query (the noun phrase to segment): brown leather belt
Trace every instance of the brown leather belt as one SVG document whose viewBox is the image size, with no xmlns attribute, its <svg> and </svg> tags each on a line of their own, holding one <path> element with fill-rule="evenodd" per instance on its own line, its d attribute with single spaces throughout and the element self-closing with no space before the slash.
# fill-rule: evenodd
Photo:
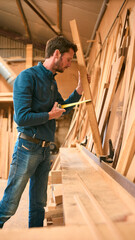
<svg viewBox="0 0 135 240">
<path fill-rule="evenodd" d="M 41 140 L 39 139 L 33 138 L 23 133 L 20 133 L 19 137 L 23 139 L 27 140 L 31 142 L 33 142 L 37 144 L 41 143 L 41 146 L 44 147 L 48 147 L 50 144 L 50 142 Z"/>
</svg>

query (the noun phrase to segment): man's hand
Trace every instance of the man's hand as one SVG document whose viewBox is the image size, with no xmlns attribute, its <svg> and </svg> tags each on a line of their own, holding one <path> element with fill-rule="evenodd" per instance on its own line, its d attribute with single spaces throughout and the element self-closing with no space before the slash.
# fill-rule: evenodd
<svg viewBox="0 0 135 240">
<path fill-rule="evenodd" d="M 83 90 L 81 79 L 80 75 L 80 71 L 78 71 L 78 84 L 76 90 L 80 96 L 82 94 Z"/>
<path fill-rule="evenodd" d="M 55 102 L 53 107 L 49 113 L 49 120 L 54 119 L 58 119 L 60 117 L 62 117 L 60 116 L 64 113 L 62 112 L 67 112 L 65 111 L 67 110 L 59 108 L 58 106 L 58 102 Z"/>
<path fill-rule="evenodd" d="M 80 71 L 78 71 L 78 84 L 76 90 L 80 96 L 82 94 L 83 90 L 81 79 L 80 75 Z M 88 83 L 90 83 L 90 79 L 91 81 L 90 76 L 88 73 L 87 76 Z"/>
</svg>

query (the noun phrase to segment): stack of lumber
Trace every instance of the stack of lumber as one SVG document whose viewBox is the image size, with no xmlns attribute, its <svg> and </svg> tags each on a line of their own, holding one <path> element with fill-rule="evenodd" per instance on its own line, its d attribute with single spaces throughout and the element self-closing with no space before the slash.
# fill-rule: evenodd
<svg viewBox="0 0 135 240">
<path fill-rule="evenodd" d="M 48 186 L 47 197 L 48 195 L 47 201 L 47 205 L 45 209 L 46 214 L 45 215 L 45 225 L 48 226 L 52 225 L 55 226 L 59 226 L 64 224 L 63 207 L 63 199 L 62 180 L 62 172 L 60 168 L 60 156 L 58 155 L 54 161 L 53 159 L 53 161 L 50 173 L 49 172 Z"/>
<path fill-rule="evenodd" d="M 77 144 L 77 148 L 60 148 L 60 153 L 59 155 L 61 163 L 62 182 L 63 192 L 63 208 L 64 222 L 63 226 L 52 227 L 53 225 L 44 228 L 22 229 L 14 229 L 10 230 L 4 229 L 0 232 L 0 238 L 4 240 L 9 239 L 10 234 L 10 240 L 14 239 L 36 239 L 63 239 L 67 240 L 71 239 L 86 240 L 129 240 L 134 240 L 135 232 L 135 200 L 131 194 L 124 189 L 124 188 L 96 163 L 93 157 L 89 156 L 89 150 L 85 150 Z M 60 181 L 60 176 L 59 171 L 55 169 L 52 172 L 51 181 L 56 183 Z M 110 167 L 115 177 L 115 173 L 120 176 L 119 180 L 125 181 L 125 177 L 116 172 L 115 170 L 104 163 L 104 167 Z M 46 215 L 51 218 L 56 220 L 56 212 L 56 208 L 49 216 L 47 211 Z M 134 184 L 130 182 L 129 190 Z M 135 189 L 134 187 L 133 192 L 135 197 Z M 60 210 L 57 214 L 60 216 Z M 126 178 L 127 184 L 129 182 Z M 58 221 L 60 217 L 57 217 Z"/>
<path fill-rule="evenodd" d="M 92 66 L 86 65 L 85 64 L 78 32 L 76 24 L 72 21 L 71 24 L 71 28 L 74 42 L 78 45 L 78 62 L 83 83 L 84 93 L 82 99 L 92 98 L 92 102 L 88 104 L 84 104 L 76 106 L 69 130 L 64 142 L 63 147 L 74 147 L 76 143 L 79 143 L 85 145 L 87 149 L 98 156 L 109 154 L 109 139 L 111 139 L 114 150 L 113 167 L 119 172 L 135 183 L 135 149 L 134 145 L 135 139 L 135 111 L 134 113 L 135 105 L 135 33 L 134 29 L 135 15 L 135 7 L 126 11 L 125 17 L 123 23 L 120 17 L 118 17 L 112 29 L 102 45 L 98 40 L 98 36 L 101 33 L 97 33 L 96 46 L 97 51 L 96 58 Z M 87 73 L 89 73 L 91 77 L 91 82 L 88 87 L 86 81 Z"/>
<path fill-rule="evenodd" d="M 10 164 L 12 160 L 12 156 L 14 144 L 16 140 L 17 136 L 16 124 L 13 121 L 13 108 L 10 104 L 8 107 L 9 108 L 0 109 L 0 178 L 7 179 L 8 177 Z M 5 94 L 3 98 L 5 98 L 6 95 Z M 6 97 L 9 98 L 9 97 L 10 96 Z"/>
<path fill-rule="evenodd" d="M 62 171 L 63 193 L 63 204 L 65 220 L 65 226 L 75 226 L 84 227 L 88 227 L 87 232 L 83 239 L 87 238 L 89 234 L 89 239 L 106 240 L 104 239 L 119 240 L 134 239 L 135 234 L 135 230 L 134 226 L 135 222 L 135 200 L 133 196 L 129 194 L 126 190 L 99 166 L 92 158 L 88 156 L 89 151 L 85 152 L 78 144 L 76 148 L 60 148 L 60 155 Z M 115 178 L 115 175 L 119 175 L 119 180 L 125 181 L 125 178 L 107 165 L 108 164 L 103 164 L 107 167 L 111 169 Z M 130 186 L 128 188 L 129 191 L 132 186 L 134 188 L 133 192 L 135 197 L 135 191 L 134 184 L 130 182 Z M 128 183 L 129 181 L 126 179 Z"/>
</svg>

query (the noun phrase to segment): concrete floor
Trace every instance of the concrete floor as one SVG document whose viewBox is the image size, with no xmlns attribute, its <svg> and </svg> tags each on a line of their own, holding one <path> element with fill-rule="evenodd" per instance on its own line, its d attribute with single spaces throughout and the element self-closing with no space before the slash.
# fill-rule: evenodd
<svg viewBox="0 0 135 240">
<path fill-rule="evenodd" d="M 22 195 L 22 197 L 18 208 L 17 211 L 14 216 L 13 216 L 4 224 L 4 228 L 2 229 L 21 228 L 28 228 L 28 208 L 29 204 L 28 200 L 29 202 L 28 196 L 29 198 L 28 194 L 29 195 L 28 193 L 29 189 L 29 185 L 28 183 Z M 0 179 L 0 200 L 2 199 L 3 195 L 5 189 L 7 184 L 7 180 Z"/>
</svg>

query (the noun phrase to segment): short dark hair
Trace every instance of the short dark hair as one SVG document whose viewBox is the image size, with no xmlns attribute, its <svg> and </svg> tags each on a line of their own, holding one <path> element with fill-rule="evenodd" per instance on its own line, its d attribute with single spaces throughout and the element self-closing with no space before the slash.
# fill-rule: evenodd
<svg viewBox="0 0 135 240">
<path fill-rule="evenodd" d="M 62 54 L 69 51 L 69 49 L 73 49 L 73 50 L 76 54 L 77 50 L 77 45 L 68 40 L 62 36 L 58 36 L 53 38 L 52 37 L 49 41 L 48 39 L 45 50 L 45 58 L 47 58 L 51 57 L 56 49 L 58 49 L 60 52 Z"/>
</svg>

